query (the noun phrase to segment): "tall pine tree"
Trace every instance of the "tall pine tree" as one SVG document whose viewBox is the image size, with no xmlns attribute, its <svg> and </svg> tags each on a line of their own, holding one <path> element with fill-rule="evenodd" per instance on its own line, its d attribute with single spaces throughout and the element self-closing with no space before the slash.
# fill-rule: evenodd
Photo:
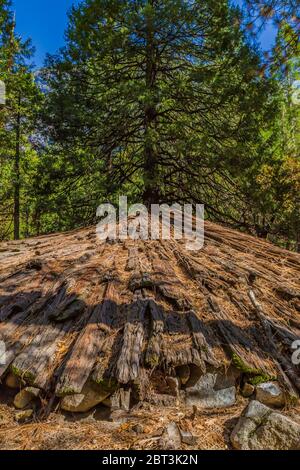
<svg viewBox="0 0 300 470">
<path fill-rule="evenodd" d="M 26 198 L 26 194 L 34 165 L 36 157 L 29 138 L 34 131 L 35 116 L 42 97 L 38 88 L 29 62 L 33 51 L 30 40 L 24 42 L 15 33 L 15 18 L 11 8 L 11 0 L 2 0 L 0 6 L 0 21 L 1 25 L 0 36 L 0 78 L 6 85 L 6 105 L 1 108 L 0 131 L 0 155 L 1 165 L 0 169 L 1 183 L 0 189 L 1 199 L 0 207 L 1 227 L 0 237 L 8 237 L 13 235 L 14 239 L 19 239 L 22 229 L 26 235 L 25 221 L 28 210 Z"/>
<path fill-rule="evenodd" d="M 57 56 L 49 58 L 45 78 L 50 91 L 46 116 L 47 131 L 68 157 L 68 167 L 74 165 L 74 179 L 85 154 L 85 173 L 90 188 L 98 186 L 98 198 L 126 190 L 136 200 L 142 200 L 146 203 L 193 200 L 207 203 L 207 209 L 216 214 L 220 212 L 217 206 L 208 202 L 213 193 L 220 196 L 220 181 L 226 180 L 230 164 L 234 172 L 246 165 L 245 155 L 250 160 L 257 137 L 257 123 L 265 111 L 263 106 L 268 94 L 268 81 L 258 77 L 260 65 L 257 55 L 249 48 L 240 30 L 240 13 L 229 6 L 227 1 L 145 0 L 88 0 L 71 11 L 66 48 Z"/>
</svg>

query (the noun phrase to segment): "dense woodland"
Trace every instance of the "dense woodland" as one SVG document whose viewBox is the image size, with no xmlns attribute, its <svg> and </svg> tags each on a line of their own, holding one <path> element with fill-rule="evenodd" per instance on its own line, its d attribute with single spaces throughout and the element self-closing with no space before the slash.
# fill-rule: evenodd
<svg viewBox="0 0 300 470">
<path fill-rule="evenodd" d="M 119 195 L 127 194 L 131 202 L 189 202 L 205 204 L 207 218 L 272 241 L 291 250 L 300 251 L 300 112 L 297 82 L 300 78 L 299 38 L 300 16 L 300 0 L 247 0 L 242 7 L 225 0 L 86 0 L 70 11 L 65 46 L 53 56 L 48 56 L 43 68 L 38 70 L 33 65 L 33 46 L 30 41 L 16 34 L 11 0 L 0 0 L 0 78 L 6 85 L 7 96 L 6 105 L 0 107 L 0 240 L 16 239 L 85 226 L 94 222 L 97 207 L 101 202 L 116 201 Z M 274 49 L 263 53 L 258 35 L 268 22 L 273 22 L 278 32 Z"/>
</svg>

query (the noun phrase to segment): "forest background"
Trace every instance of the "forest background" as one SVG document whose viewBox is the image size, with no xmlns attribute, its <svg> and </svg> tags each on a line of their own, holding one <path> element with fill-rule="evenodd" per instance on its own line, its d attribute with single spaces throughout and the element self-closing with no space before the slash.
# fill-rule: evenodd
<svg viewBox="0 0 300 470">
<path fill-rule="evenodd" d="M 43 65 L 34 66 L 34 43 L 18 34 L 13 5 L 10 0 L 0 0 L 0 79 L 6 86 L 6 104 L 0 107 L 0 240 L 24 238 L 46 233 L 69 230 L 94 223 L 98 204 L 117 201 L 119 195 L 127 195 L 131 203 L 205 203 L 206 218 L 270 240 L 288 249 L 300 251 L 300 106 L 300 54 L 300 0 L 246 0 L 237 3 L 223 0 L 120 0 L 88 0 L 76 3 L 69 11 L 64 46 L 55 53 L 47 56 Z M 275 38 L 272 46 L 261 43 L 261 34 L 271 26 Z"/>
</svg>

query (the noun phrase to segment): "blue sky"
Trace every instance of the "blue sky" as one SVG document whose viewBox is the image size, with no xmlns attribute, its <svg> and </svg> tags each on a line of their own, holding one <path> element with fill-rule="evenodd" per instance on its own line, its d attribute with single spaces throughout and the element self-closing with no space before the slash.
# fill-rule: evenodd
<svg viewBox="0 0 300 470">
<path fill-rule="evenodd" d="M 52 53 L 56 52 L 64 43 L 64 33 L 67 23 L 67 13 L 73 3 L 77 3 L 77 1 L 71 0 L 13 0 L 13 7 L 16 13 L 17 31 L 24 39 L 31 37 L 33 44 L 36 49 L 36 53 L 34 61 L 37 66 L 42 66 L 46 52 Z"/>
<path fill-rule="evenodd" d="M 24 39 L 31 37 L 33 44 L 36 49 L 36 54 L 34 60 L 37 67 L 42 66 L 46 52 L 55 53 L 64 43 L 64 33 L 67 23 L 67 12 L 74 3 L 78 3 L 79 0 L 13 0 L 14 9 L 16 13 L 17 27 L 17 31 Z M 261 41 L 263 49 L 269 49 L 274 40 L 275 32 L 273 27 L 270 24 L 261 35 Z M 243 0 L 237 0 L 239 3 Z"/>
</svg>

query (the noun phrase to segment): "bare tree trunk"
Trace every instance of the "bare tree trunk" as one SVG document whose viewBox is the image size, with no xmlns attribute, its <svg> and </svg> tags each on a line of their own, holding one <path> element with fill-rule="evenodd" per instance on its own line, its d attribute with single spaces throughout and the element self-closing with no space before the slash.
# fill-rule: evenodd
<svg viewBox="0 0 300 470">
<path fill-rule="evenodd" d="M 20 237 L 20 146 L 21 124 L 21 116 L 20 111 L 21 99 L 21 95 L 19 95 L 18 100 L 18 107 L 16 123 L 16 143 L 15 154 L 14 177 L 14 239 L 19 241 Z"/>
<path fill-rule="evenodd" d="M 157 157 L 154 145 L 152 139 L 152 131 L 155 127 L 156 123 L 156 112 L 155 101 L 153 101 L 155 88 L 156 72 L 156 62 L 154 40 L 154 29 L 152 17 L 150 15 L 147 19 L 147 27 L 146 38 L 147 42 L 146 51 L 146 88 L 150 93 L 151 99 L 150 103 L 147 103 L 145 107 L 145 151 L 144 174 L 144 184 L 145 186 L 143 199 L 145 204 L 149 205 L 158 201 L 159 195 L 158 187 L 156 181 L 156 175 Z M 153 6 L 153 1 L 148 2 Z"/>
</svg>

